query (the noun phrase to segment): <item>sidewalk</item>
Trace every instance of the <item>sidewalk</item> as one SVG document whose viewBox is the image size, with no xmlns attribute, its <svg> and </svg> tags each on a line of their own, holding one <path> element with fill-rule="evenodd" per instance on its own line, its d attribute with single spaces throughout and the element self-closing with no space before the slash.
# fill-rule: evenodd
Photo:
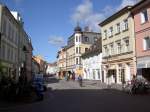
<svg viewBox="0 0 150 112">
<path fill-rule="evenodd" d="M 95 87 L 95 89 L 106 89 L 107 88 L 107 84 L 99 81 L 100 80 L 83 80 L 83 85 L 90 87 Z"/>
</svg>

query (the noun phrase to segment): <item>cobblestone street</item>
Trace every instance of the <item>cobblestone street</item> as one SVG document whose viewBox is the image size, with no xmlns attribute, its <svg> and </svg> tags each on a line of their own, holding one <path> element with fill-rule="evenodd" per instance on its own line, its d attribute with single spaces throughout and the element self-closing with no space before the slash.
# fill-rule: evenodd
<svg viewBox="0 0 150 112">
<path fill-rule="evenodd" d="M 83 86 L 84 87 L 79 86 L 78 82 L 70 81 L 66 82 L 65 80 L 58 80 L 54 78 L 50 78 L 48 82 L 47 81 L 48 85 L 49 88 L 47 92 L 45 93 L 43 101 L 35 101 L 28 103 L 24 103 L 15 105 L 15 104 L 11 105 L 11 104 L 0 106 L 0 112 L 29 112 L 27 111 L 34 112 L 62 112 L 111 112 L 109 111 L 115 112 L 113 111 L 120 112 L 149 112 L 150 110 L 149 104 L 150 102 L 150 95 L 130 95 L 126 93 L 119 91 L 115 90 L 103 89 L 101 88 L 106 88 L 104 84 L 99 87 L 101 83 L 100 83 L 96 81 L 84 81 Z"/>
</svg>

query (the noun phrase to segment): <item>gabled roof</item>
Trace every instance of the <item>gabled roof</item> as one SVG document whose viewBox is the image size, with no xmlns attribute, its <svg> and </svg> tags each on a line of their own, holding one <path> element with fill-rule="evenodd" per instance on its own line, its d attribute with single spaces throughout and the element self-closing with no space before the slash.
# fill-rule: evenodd
<svg viewBox="0 0 150 112">
<path fill-rule="evenodd" d="M 99 26 L 103 26 L 110 22 L 114 20 L 121 15 L 122 15 L 127 12 L 131 10 L 132 6 L 127 6 L 125 7 L 114 14 L 106 19 L 100 23 L 99 22 Z"/>
</svg>

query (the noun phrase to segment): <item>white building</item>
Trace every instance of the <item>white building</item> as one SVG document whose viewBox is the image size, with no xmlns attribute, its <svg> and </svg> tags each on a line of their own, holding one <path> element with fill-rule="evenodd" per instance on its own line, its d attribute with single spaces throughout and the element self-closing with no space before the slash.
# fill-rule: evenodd
<svg viewBox="0 0 150 112">
<path fill-rule="evenodd" d="M 58 70 L 57 63 L 51 63 L 53 64 L 49 64 L 47 65 L 46 74 L 56 74 Z"/>
<path fill-rule="evenodd" d="M 102 67 L 101 69 L 102 65 L 102 59 L 101 44 L 101 40 L 100 38 L 97 42 L 96 40 L 96 43 L 92 45 L 88 51 L 84 54 L 82 55 L 83 69 L 83 79 L 92 80 L 102 80 L 100 81 L 105 82 L 105 78 L 103 74 L 102 73 Z"/>
</svg>

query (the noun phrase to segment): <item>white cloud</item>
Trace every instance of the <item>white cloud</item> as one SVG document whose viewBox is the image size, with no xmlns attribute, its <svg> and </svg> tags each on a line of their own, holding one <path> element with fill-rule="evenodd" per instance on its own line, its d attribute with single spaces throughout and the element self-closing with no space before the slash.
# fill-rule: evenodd
<svg viewBox="0 0 150 112">
<path fill-rule="evenodd" d="M 63 37 L 57 36 L 50 36 L 48 42 L 49 44 L 54 45 L 61 46 L 65 44 L 64 39 Z"/>
<path fill-rule="evenodd" d="M 91 28 L 90 29 L 97 31 L 99 30 L 98 25 L 99 22 L 105 18 L 103 14 L 101 13 L 95 13 L 93 10 L 93 3 L 89 0 L 84 0 L 83 3 L 82 3 L 75 8 L 77 9 L 75 9 L 73 14 L 71 16 L 71 20 L 72 18 L 73 22 L 77 23 L 78 22 L 84 24 L 86 27 L 87 25 Z"/>
<path fill-rule="evenodd" d="M 72 16 L 72 19 L 75 21 L 81 21 L 88 17 L 88 16 L 92 14 L 93 5 L 92 2 L 88 1 L 90 0 L 85 0 L 83 3 L 76 7 L 75 12 Z"/>
<path fill-rule="evenodd" d="M 122 0 L 121 4 L 117 7 L 117 10 L 119 10 L 128 5 L 132 5 L 136 4 L 139 0 Z"/>
<path fill-rule="evenodd" d="M 91 0 L 84 0 L 83 3 L 79 4 L 75 9 L 73 14 L 71 16 L 71 20 L 75 23 L 79 22 L 80 23 L 81 23 L 86 26 L 87 24 L 92 30 L 97 31 L 99 31 L 99 27 L 98 24 L 103 20 L 117 11 L 124 7 L 128 5 L 133 5 L 139 0 L 122 0 L 120 5 L 115 7 L 113 6 L 109 6 L 111 5 L 106 6 L 101 12 L 94 12 L 93 8 L 93 4 Z"/>
</svg>

